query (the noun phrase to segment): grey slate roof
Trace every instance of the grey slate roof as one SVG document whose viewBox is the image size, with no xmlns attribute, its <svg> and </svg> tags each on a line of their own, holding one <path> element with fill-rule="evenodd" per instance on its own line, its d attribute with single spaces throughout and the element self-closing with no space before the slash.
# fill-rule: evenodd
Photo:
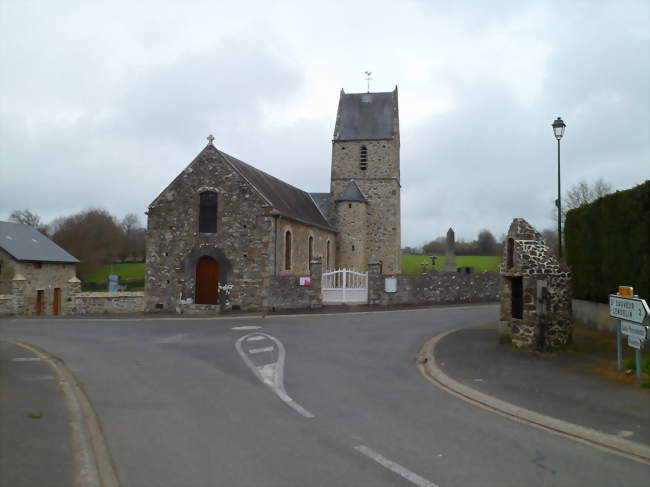
<svg viewBox="0 0 650 487">
<path fill-rule="evenodd" d="M 340 195 L 337 201 L 346 201 L 363 202 L 367 203 L 366 199 L 362 193 L 355 180 L 350 180 Z"/>
<path fill-rule="evenodd" d="M 38 261 L 47 262 L 78 263 L 78 260 L 36 229 L 28 225 L 0 221 L 0 247 L 18 261 Z"/>
<path fill-rule="evenodd" d="M 329 221 L 330 209 L 331 202 L 330 193 L 309 193 L 309 194 L 316 205 L 325 218 Z"/>
<path fill-rule="evenodd" d="M 338 141 L 355 140 L 369 140 L 392 139 L 396 136 L 397 132 L 398 101 L 397 88 L 392 92 L 364 93 L 346 94 L 341 90 L 336 125 L 333 138 Z"/>
<path fill-rule="evenodd" d="M 261 196 L 267 200 L 271 206 L 283 216 L 301 222 L 335 231 L 333 227 L 308 193 L 278 179 L 211 146 L 207 146 L 217 151 L 222 157 L 229 164 L 259 192 Z"/>
</svg>

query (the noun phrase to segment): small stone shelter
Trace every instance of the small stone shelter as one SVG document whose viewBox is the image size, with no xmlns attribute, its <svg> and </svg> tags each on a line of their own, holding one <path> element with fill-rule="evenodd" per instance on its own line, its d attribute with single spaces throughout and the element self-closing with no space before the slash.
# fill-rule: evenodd
<svg viewBox="0 0 650 487">
<path fill-rule="evenodd" d="M 316 299 L 315 285 L 320 289 L 320 272 L 342 267 L 365 271 L 371 256 L 381 261 L 385 273 L 397 273 L 400 269 L 400 203 L 399 120 L 397 88 L 392 92 L 348 94 L 341 90 L 332 143 L 330 193 L 308 193 L 266 173 L 216 148 L 210 135 L 209 143 L 151 204 L 148 209 L 145 303 L 146 311 L 196 312 L 224 309 L 258 310 L 297 307 Z M 311 294 L 298 290 L 298 286 L 313 287 Z"/>
<path fill-rule="evenodd" d="M 501 281 L 500 342 L 510 341 L 519 348 L 545 350 L 551 347 L 560 347 L 570 343 L 572 334 L 570 273 L 565 265 L 561 264 L 543 238 L 528 222 L 521 218 L 515 218 L 509 228 L 500 271 Z"/>
<path fill-rule="evenodd" d="M 43 234 L 31 226 L 17 223 L 0 221 L 0 314 L 11 314 L 62 315 L 69 311 L 71 297 L 80 290 L 80 282 L 76 275 L 76 265 L 79 261 Z"/>
</svg>

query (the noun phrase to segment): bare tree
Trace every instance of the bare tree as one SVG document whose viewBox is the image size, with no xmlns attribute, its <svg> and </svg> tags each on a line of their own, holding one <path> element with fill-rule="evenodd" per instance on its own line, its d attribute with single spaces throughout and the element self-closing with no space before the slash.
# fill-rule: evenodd
<svg viewBox="0 0 650 487">
<path fill-rule="evenodd" d="M 564 225 L 566 213 L 570 210 L 590 203 L 612 192 L 611 186 L 605 182 L 601 177 L 591 185 L 585 179 L 571 187 L 564 195 L 562 203 L 562 221 Z M 553 219 L 557 222 L 557 206 L 553 212 Z"/>
<path fill-rule="evenodd" d="M 139 260 L 144 258 L 144 231 L 137 215 L 133 213 L 127 213 L 120 223 L 124 239 L 123 245 L 118 254 L 119 259 L 123 261 L 130 258 L 130 259 Z"/>
<path fill-rule="evenodd" d="M 10 221 L 31 226 L 35 228 L 41 232 L 47 235 L 47 226 L 42 223 L 40 216 L 32 212 L 28 209 L 21 210 L 14 210 L 9 217 L 9 221 Z"/>
</svg>

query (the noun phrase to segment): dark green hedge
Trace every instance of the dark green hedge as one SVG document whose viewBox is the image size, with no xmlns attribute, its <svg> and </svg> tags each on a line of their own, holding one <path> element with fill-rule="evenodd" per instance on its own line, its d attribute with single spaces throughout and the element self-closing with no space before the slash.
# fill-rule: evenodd
<svg viewBox="0 0 650 487">
<path fill-rule="evenodd" d="M 610 194 L 590 204 L 571 210 L 567 214 L 565 228 L 565 238 L 566 260 L 573 273 L 574 291 L 574 298 L 594 301 L 607 302 L 608 294 L 616 292 L 618 285 L 629 285 L 634 287 L 635 293 L 646 300 L 650 300 L 650 179 L 631 189 Z"/>
</svg>

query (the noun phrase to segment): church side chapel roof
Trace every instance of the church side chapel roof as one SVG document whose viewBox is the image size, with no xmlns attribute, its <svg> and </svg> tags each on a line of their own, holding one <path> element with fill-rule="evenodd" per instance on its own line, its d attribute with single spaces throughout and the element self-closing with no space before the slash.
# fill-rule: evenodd
<svg viewBox="0 0 650 487">
<path fill-rule="evenodd" d="M 331 201 L 330 193 L 308 193 L 314 202 L 325 219 L 329 221 L 329 220 Z"/>
<path fill-rule="evenodd" d="M 301 222 L 325 228 L 329 230 L 334 230 L 312 198 L 310 194 L 229 155 L 209 145 L 221 155 L 224 160 L 228 163 L 262 195 L 269 203 L 275 209 L 283 216 Z"/>
<path fill-rule="evenodd" d="M 367 201 L 360 189 L 355 180 L 350 180 L 340 195 L 337 201 L 363 202 L 367 203 Z"/>
<path fill-rule="evenodd" d="M 31 226 L 17 223 L 0 221 L 0 247 L 15 259 L 19 261 L 55 262 L 60 263 L 79 263 L 77 259 L 40 232 Z"/>
<path fill-rule="evenodd" d="M 397 88 L 392 92 L 362 93 L 347 94 L 341 90 L 337 117 L 333 140 L 342 141 L 395 139 L 397 132 L 398 103 L 397 96 Z"/>
</svg>

